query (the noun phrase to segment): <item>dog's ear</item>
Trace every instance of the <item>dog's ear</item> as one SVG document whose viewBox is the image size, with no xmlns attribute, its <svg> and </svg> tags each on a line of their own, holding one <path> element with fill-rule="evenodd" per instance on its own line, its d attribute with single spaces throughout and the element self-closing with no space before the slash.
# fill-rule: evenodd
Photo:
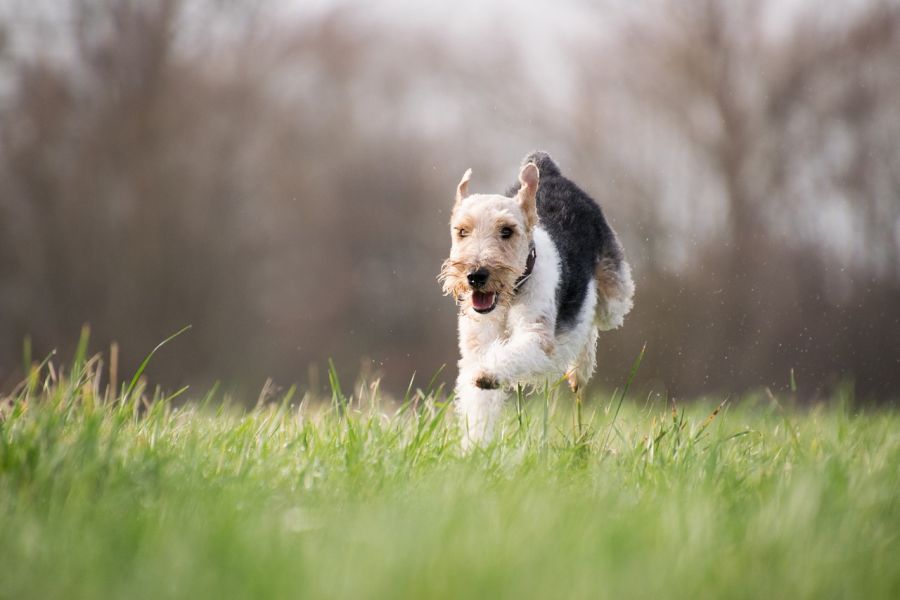
<svg viewBox="0 0 900 600">
<path fill-rule="evenodd" d="M 533 227 L 537 222 L 536 197 L 539 181 L 539 171 L 537 167 L 534 163 L 528 163 L 522 167 L 519 176 L 520 187 L 517 196 L 520 205 L 525 214 L 529 228 Z"/>
<path fill-rule="evenodd" d="M 468 189 L 469 182 L 472 174 L 472 169 L 468 168 L 464 173 L 458 185 L 456 193 L 455 206 L 454 208 L 460 204 L 464 199 L 470 195 Z"/>
</svg>

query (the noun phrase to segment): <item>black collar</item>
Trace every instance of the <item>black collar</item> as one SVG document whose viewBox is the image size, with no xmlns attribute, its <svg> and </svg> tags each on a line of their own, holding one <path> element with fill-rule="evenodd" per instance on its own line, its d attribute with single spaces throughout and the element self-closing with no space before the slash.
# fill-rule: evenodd
<svg viewBox="0 0 900 600">
<path fill-rule="evenodd" d="M 521 276 L 516 281 L 514 285 L 514 292 L 517 293 L 525 282 L 531 277 L 536 259 L 536 249 L 533 241 L 530 245 L 530 250 L 527 258 L 525 270 Z"/>
</svg>

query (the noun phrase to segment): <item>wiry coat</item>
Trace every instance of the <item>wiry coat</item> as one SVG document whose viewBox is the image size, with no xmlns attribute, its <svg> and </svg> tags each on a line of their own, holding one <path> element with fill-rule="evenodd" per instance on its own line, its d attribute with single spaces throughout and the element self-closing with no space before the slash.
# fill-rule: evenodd
<svg viewBox="0 0 900 600">
<path fill-rule="evenodd" d="M 548 154 L 539 152 L 526 156 L 518 184 L 509 189 L 508 195 L 468 195 L 469 170 L 461 180 L 451 222 L 455 243 L 441 273 L 445 291 L 454 295 L 460 305 L 459 336 L 461 356 L 456 390 L 458 411 L 463 419 L 467 445 L 491 438 L 507 391 L 519 384 L 539 385 L 566 377 L 574 391 L 587 382 L 594 370 L 597 330 L 619 327 L 632 305 L 633 287 L 630 270 L 614 231 L 609 227 L 599 206 L 587 194 L 563 176 Z M 532 269 L 525 280 L 528 251 L 532 247 L 536 256 Z M 483 283 L 474 275 L 489 274 Z"/>
<path fill-rule="evenodd" d="M 623 279 L 630 280 L 630 271 L 619 276 L 619 271 L 629 268 L 616 235 L 607 222 L 600 206 L 574 183 L 562 175 L 559 168 L 547 153 L 536 152 L 526 156 L 524 164 L 533 163 L 539 168 L 540 180 L 536 202 L 540 227 L 547 231 L 560 256 L 560 283 L 557 289 L 557 314 L 556 327 L 558 332 L 574 326 L 592 281 L 606 281 L 611 278 L 629 287 Z M 507 196 L 515 196 L 521 186 L 517 182 L 507 190 Z M 604 329 L 617 328 L 623 321 L 609 323 L 607 319 L 603 319 Z M 623 311 L 621 307 L 613 311 L 623 319 L 629 307 Z M 617 290 L 607 289 L 601 295 L 601 300 L 606 300 L 608 295 Z M 622 292 L 630 298 L 634 289 L 623 289 Z M 615 299 L 624 300 L 620 294 Z"/>
</svg>

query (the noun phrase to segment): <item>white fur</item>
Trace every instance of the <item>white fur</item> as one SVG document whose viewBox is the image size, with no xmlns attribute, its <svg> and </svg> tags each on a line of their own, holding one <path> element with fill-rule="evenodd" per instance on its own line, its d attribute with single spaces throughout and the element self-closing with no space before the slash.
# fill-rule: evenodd
<svg viewBox="0 0 900 600">
<path fill-rule="evenodd" d="M 558 336 L 555 332 L 556 307 L 555 298 L 560 275 L 559 255 L 547 232 L 538 226 L 532 231 L 537 257 L 531 278 L 525 283 L 509 307 L 501 306 L 485 316 L 468 308 L 459 316 L 459 337 L 461 356 L 456 390 L 457 396 L 456 406 L 464 424 L 464 448 L 490 441 L 494 434 L 507 392 L 517 384 L 540 385 L 557 381 L 571 371 L 576 373 L 579 381 L 586 382 L 594 371 L 598 323 L 595 314 L 597 307 L 597 289 L 591 284 L 574 326 Z M 488 375 L 498 380 L 502 388 L 494 390 L 479 389 L 474 382 L 483 375 Z M 616 308 L 616 316 L 620 322 L 624 315 Z"/>
</svg>

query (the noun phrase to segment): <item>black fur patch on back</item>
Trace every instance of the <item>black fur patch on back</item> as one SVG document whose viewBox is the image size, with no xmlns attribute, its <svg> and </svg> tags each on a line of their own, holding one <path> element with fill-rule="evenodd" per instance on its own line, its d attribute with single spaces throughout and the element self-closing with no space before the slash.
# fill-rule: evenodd
<svg viewBox="0 0 900 600">
<path fill-rule="evenodd" d="M 539 169 L 540 178 L 537 196 L 537 208 L 540 224 L 549 234 L 559 253 L 561 261 L 561 279 L 556 291 L 557 309 L 556 332 L 563 332 L 574 326 L 587 294 L 588 287 L 594 284 L 595 272 L 598 262 L 603 258 L 613 259 L 617 263 L 622 260 L 621 250 L 615 234 L 606 221 L 600 206 L 574 183 L 561 175 L 559 168 L 549 155 L 543 152 L 535 152 L 524 158 L 523 165 L 533 161 Z M 518 182 L 507 190 L 507 196 L 515 196 L 520 186 Z"/>
<path fill-rule="evenodd" d="M 525 157 L 522 162 L 522 167 L 532 162 L 538 167 L 541 178 L 548 176 L 560 176 L 561 172 L 558 166 L 553 160 L 548 153 L 540 151 L 536 151 Z M 519 189 L 517 184 L 516 189 Z"/>
</svg>

